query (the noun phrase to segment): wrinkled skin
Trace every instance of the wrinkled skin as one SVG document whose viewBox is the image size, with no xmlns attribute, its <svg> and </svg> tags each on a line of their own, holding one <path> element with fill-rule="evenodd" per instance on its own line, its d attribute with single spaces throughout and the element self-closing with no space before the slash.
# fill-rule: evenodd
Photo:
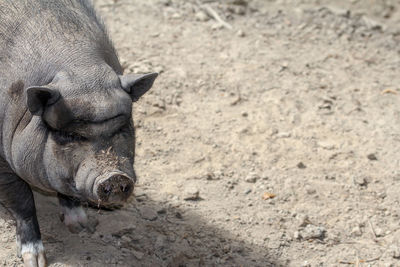
<svg viewBox="0 0 400 267">
<path fill-rule="evenodd" d="M 136 101 L 153 85 L 157 73 L 123 75 L 121 66 L 103 25 L 88 2 L 83 0 L 63 0 L 57 1 L 33 0 L 7 1 L 0 2 L 0 203 L 6 207 L 16 220 L 18 252 L 24 260 L 25 266 L 46 266 L 46 260 L 35 209 L 31 186 L 50 192 L 57 193 L 61 209 L 61 218 L 71 232 L 78 232 L 85 228 L 93 232 L 96 223 L 88 219 L 80 204 L 84 201 L 101 204 L 124 203 L 132 193 L 136 178 L 133 167 L 134 155 L 134 131 L 131 113 L 132 101 Z"/>
</svg>

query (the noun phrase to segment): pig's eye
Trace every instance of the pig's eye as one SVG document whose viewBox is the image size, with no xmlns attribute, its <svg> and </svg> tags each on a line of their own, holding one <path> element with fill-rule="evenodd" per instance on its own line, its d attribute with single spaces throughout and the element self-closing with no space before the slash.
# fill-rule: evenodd
<svg viewBox="0 0 400 267">
<path fill-rule="evenodd" d="M 80 142 L 88 140 L 84 137 L 75 133 L 70 132 L 58 131 L 53 131 L 53 136 L 56 142 L 60 144 L 60 145 L 64 145 L 71 142 Z"/>
<path fill-rule="evenodd" d="M 115 132 L 114 131 L 113 136 L 119 135 L 122 134 L 128 134 L 130 131 L 130 127 L 128 125 L 124 125 Z"/>
</svg>

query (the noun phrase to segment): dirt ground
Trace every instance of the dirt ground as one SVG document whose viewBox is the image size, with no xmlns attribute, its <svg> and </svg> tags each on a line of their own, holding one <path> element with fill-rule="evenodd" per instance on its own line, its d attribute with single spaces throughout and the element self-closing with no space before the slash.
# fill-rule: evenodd
<svg viewBox="0 0 400 267">
<path fill-rule="evenodd" d="M 39 220 L 50 266 L 362 266 L 400 266 L 400 23 L 400 1 L 380 0 L 340 0 L 336 1 L 310 0 L 232 0 L 228 1 L 192 0 L 96 0 L 95 4 L 105 21 L 127 72 L 158 71 L 160 75 L 151 91 L 134 105 L 134 118 L 137 130 L 136 168 L 139 178 L 134 199 L 120 210 L 110 211 L 87 209 L 89 214 L 100 222 L 95 233 L 70 234 L 58 218 L 59 209 L 56 199 L 36 194 Z M 16 257 L 15 228 L 13 220 L 0 208 L 0 266 L 21 266 L 22 262 Z"/>
</svg>

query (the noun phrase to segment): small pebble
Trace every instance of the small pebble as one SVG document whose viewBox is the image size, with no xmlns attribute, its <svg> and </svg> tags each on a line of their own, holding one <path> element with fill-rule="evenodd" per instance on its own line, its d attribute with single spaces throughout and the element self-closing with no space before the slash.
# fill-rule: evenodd
<svg viewBox="0 0 400 267">
<path fill-rule="evenodd" d="M 359 226 L 354 227 L 351 231 L 351 235 L 354 236 L 361 236 L 362 234 L 361 230 Z"/>
<path fill-rule="evenodd" d="M 245 179 L 246 182 L 249 183 L 255 183 L 259 178 L 259 176 L 255 173 L 249 173 L 247 177 Z"/>
<path fill-rule="evenodd" d="M 159 250 L 165 247 L 165 245 L 166 237 L 162 235 L 159 235 L 156 240 L 155 244 L 155 248 L 158 250 Z"/>
<path fill-rule="evenodd" d="M 238 30 L 237 32 L 237 36 L 241 37 L 245 37 L 246 35 L 244 31 L 242 30 Z"/>
<path fill-rule="evenodd" d="M 175 13 L 171 15 L 171 18 L 176 19 L 178 19 L 182 17 L 179 13 Z"/>
<path fill-rule="evenodd" d="M 124 234 L 121 238 L 121 241 L 125 241 L 123 242 L 128 243 L 132 242 L 132 240 L 129 236 L 125 235 Z"/>
<path fill-rule="evenodd" d="M 209 20 L 210 19 L 208 15 L 203 11 L 198 11 L 195 15 L 196 20 L 204 22 Z"/>
<path fill-rule="evenodd" d="M 357 175 L 353 177 L 354 184 L 357 185 L 362 186 L 366 186 L 368 183 L 367 178 L 365 176 Z"/>
<path fill-rule="evenodd" d="M 141 260 L 143 258 L 144 254 L 144 253 L 134 250 L 133 249 L 132 254 L 139 260 Z"/>
<path fill-rule="evenodd" d="M 230 8 L 231 12 L 235 13 L 233 14 L 241 15 L 245 15 L 246 13 L 246 8 L 244 6 L 234 5 L 236 6 L 233 6 Z"/>
<path fill-rule="evenodd" d="M 219 172 L 217 171 L 215 172 L 209 172 L 204 175 L 205 179 L 210 181 L 213 180 L 217 180 L 221 179 L 222 176 L 223 178 L 223 173 L 219 171 Z"/>
<path fill-rule="evenodd" d="M 244 192 L 244 194 L 248 194 L 252 192 L 252 190 L 250 189 L 246 189 Z"/>
<path fill-rule="evenodd" d="M 367 154 L 367 158 L 372 161 L 376 161 L 377 159 L 376 155 L 372 153 L 368 155 Z"/>
<path fill-rule="evenodd" d="M 270 173 L 269 172 L 265 172 L 261 175 L 261 179 L 264 180 L 268 180 L 270 177 Z"/>
<path fill-rule="evenodd" d="M 302 238 L 301 237 L 301 236 L 299 231 L 295 231 L 293 235 L 293 238 L 297 240 Z"/>
<path fill-rule="evenodd" d="M 291 133 L 289 132 L 280 132 L 276 134 L 276 137 L 279 138 L 287 138 L 291 137 Z"/>
<path fill-rule="evenodd" d="M 212 30 L 218 30 L 224 28 L 224 26 L 220 23 L 215 23 L 211 26 Z"/>
<path fill-rule="evenodd" d="M 332 150 L 336 148 L 335 144 L 328 141 L 321 141 L 317 143 L 319 144 L 318 145 L 322 148 L 328 150 Z"/>
<path fill-rule="evenodd" d="M 140 215 L 141 213 L 142 218 L 147 220 L 152 221 L 156 220 L 158 216 L 156 211 L 148 207 L 142 207 L 138 210 L 140 210 Z"/>
<path fill-rule="evenodd" d="M 327 7 L 331 12 L 338 16 L 346 17 L 348 18 L 350 16 L 351 12 L 350 10 L 346 9 L 339 8 L 337 7 L 336 7 L 331 6 Z"/>
<path fill-rule="evenodd" d="M 310 225 L 310 221 L 308 216 L 303 214 L 299 214 L 296 216 L 299 222 L 299 226 L 302 227 L 304 227 L 308 225 L 309 223 Z"/>
<path fill-rule="evenodd" d="M 312 188 L 310 185 L 306 185 L 305 187 L 307 194 L 311 195 L 316 193 L 316 189 Z"/>
<path fill-rule="evenodd" d="M 377 237 L 383 237 L 385 235 L 385 231 L 381 228 L 375 228 L 375 233 Z"/>
<path fill-rule="evenodd" d="M 166 214 L 167 210 L 165 209 L 167 208 L 161 207 L 157 209 L 157 213 L 160 214 Z"/>
<path fill-rule="evenodd" d="M 320 226 L 316 226 L 311 224 L 308 224 L 305 228 L 300 231 L 300 235 L 301 235 L 303 239 L 307 240 L 312 239 L 323 239 L 326 231 L 324 227 Z"/>
<path fill-rule="evenodd" d="M 384 26 L 377 21 L 370 18 L 366 16 L 363 16 L 362 19 L 364 23 L 365 26 L 370 30 L 381 30 L 383 27 Z"/>
<path fill-rule="evenodd" d="M 389 253 L 392 257 L 396 259 L 400 259 L 400 247 L 396 245 L 391 245 L 389 248 Z"/>
<path fill-rule="evenodd" d="M 186 187 L 185 187 L 184 191 L 183 195 L 184 193 L 183 199 L 185 200 L 189 200 L 193 201 L 201 199 L 200 198 L 200 190 L 195 186 L 188 186 Z"/>
<path fill-rule="evenodd" d="M 303 162 L 299 162 L 297 165 L 298 168 L 301 169 L 305 169 L 306 167 L 306 166 Z"/>
</svg>

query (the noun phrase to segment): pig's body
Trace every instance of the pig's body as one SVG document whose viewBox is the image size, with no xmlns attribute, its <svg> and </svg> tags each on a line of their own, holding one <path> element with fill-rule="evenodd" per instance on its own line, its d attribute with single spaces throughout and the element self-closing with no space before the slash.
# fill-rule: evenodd
<svg viewBox="0 0 400 267">
<path fill-rule="evenodd" d="M 133 168 L 134 148 L 134 136 L 131 117 L 131 104 L 152 86 L 157 74 L 137 75 L 124 75 L 113 47 L 106 34 L 104 27 L 87 1 L 79 0 L 7 0 L 0 3 L 0 201 L 11 213 L 17 221 L 17 242 L 26 266 L 46 266 L 31 189 L 31 185 L 50 192 L 57 192 L 64 215 L 64 221 L 73 232 L 89 226 L 87 219 L 80 205 L 80 200 L 107 203 L 119 203 L 125 201 L 132 192 L 135 179 Z"/>
<path fill-rule="evenodd" d="M 58 73 L 65 72 L 73 87 L 65 88 L 65 91 L 83 92 L 87 98 L 78 96 L 77 99 L 88 105 L 97 99 L 101 102 L 101 97 L 107 98 L 108 90 L 113 87 L 107 76 L 122 74 L 121 68 L 112 46 L 105 34 L 103 26 L 99 23 L 94 14 L 84 1 L 34 1 L 30 0 L 14 1 L 10 0 L 0 3 L 0 86 L 1 90 L 0 107 L 0 131 L 1 139 L 0 154 L 10 165 L 13 170 L 25 180 L 30 182 L 44 190 L 54 190 L 45 174 L 41 172 L 45 169 L 37 167 L 44 164 L 43 158 L 38 155 L 44 154 L 46 134 L 41 133 L 37 126 L 41 118 L 33 118 L 27 107 L 25 89 L 31 86 L 41 86 L 49 84 Z M 26 166 L 23 158 L 27 157 L 26 152 L 31 147 L 36 157 L 35 162 L 30 159 L 30 164 Z M 119 113 L 106 106 L 102 115 L 112 117 L 112 112 Z M 116 109 L 121 103 L 115 102 L 105 104 L 114 105 Z M 126 98 L 125 108 L 129 109 L 129 99 Z M 26 142 L 19 139 L 32 140 L 26 148 Z M 84 114 L 89 107 L 82 105 Z"/>
</svg>

